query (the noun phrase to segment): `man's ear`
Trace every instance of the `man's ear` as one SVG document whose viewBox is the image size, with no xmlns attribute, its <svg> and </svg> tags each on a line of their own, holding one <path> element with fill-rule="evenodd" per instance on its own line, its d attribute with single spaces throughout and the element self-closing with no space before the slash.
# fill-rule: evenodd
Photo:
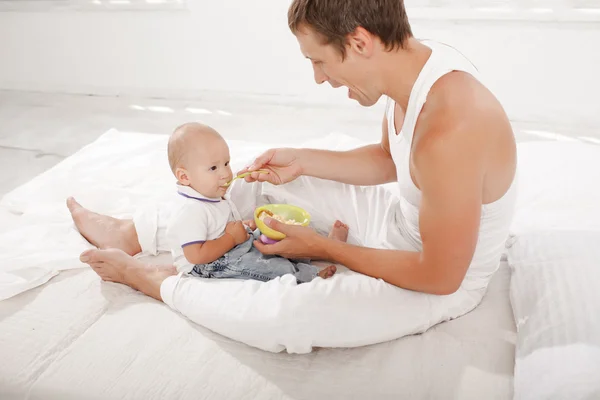
<svg viewBox="0 0 600 400">
<path fill-rule="evenodd" d="M 190 182 L 187 171 L 185 169 L 181 168 L 177 168 L 175 172 L 175 175 L 178 181 L 179 182 L 185 185 L 189 185 L 191 183 Z"/>
<path fill-rule="evenodd" d="M 366 57 L 370 57 L 373 52 L 375 43 L 374 42 L 374 38 L 372 34 L 362 27 L 357 27 L 353 33 L 348 34 L 348 45 L 350 49 L 358 54 Z"/>
</svg>

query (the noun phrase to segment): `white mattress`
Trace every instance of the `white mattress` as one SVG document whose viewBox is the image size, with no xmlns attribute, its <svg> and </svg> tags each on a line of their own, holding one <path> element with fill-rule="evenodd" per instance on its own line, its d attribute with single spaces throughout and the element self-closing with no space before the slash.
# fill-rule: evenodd
<svg viewBox="0 0 600 400">
<path fill-rule="evenodd" d="M 3 400 L 27 398 L 44 400 L 117 399 L 357 399 L 377 398 L 436 399 L 509 399 L 512 395 L 512 380 L 516 334 L 508 298 L 509 272 L 504 263 L 490 285 L 489 291 L 480 307 L 462 318 L 439 325 L 426 333 L 378 345 L 355 349 L 320 349 L 308 355 L 296 355 L 267 353 L 223 338 L 185 320 L 166 306 L 120 285 L 104 283 L 90 270 L 78 270 L 62 273 L 47 284 L 0 303 L 0 396 Z"/>
<path fill-rule="evenodd" d="M 19 234 L 2 236 L 0 269 L 35 266 L 35 271 L 52 273 L 64 269 L 73 269 L 61 273 L 45 284 L 0 302 L 0 399 L 7 399 L 216 399 L 292 399 L 437 398 L 452 399 L 511 398 L 516 333 L 509 301 L 509 270 L 504 264 L 491 282 L 488 293 L 478 308 L 462 318 L 436 326 L 424 334 L 373 346 L 354 349 L 320 349 L 308 355 L 296 355 L 267 353 L 227 339 L 189 322 L 163 304 L 146 297 L 124 286 L 102 282 L 93 272 L 77 262 L 78 251 L 87 246 L 74 237 L 62 204 L 66 195 L 73 194 L 85 199 L 90 186 L 83 190 L 85 179 L 94 179 L 94 191 L 102 191 L 104 182 L 114 182 L 119 171 L 111 167 L 111 160 L 99 156 L 109 148 L 117 158 L 128 152 L 140 154 L 138 168 L 145 168 L 144 157 L 151 157 L 156 143 L 165 139 L 156 135 L 128 134 L 113 131 L 56 168 L 6 196 L 0 204 L 0 225 L 20 226 Z M 138 183 L 136 192 L 127 191 L 127 176 L 122 174 L 123 198 L 109 205 L 93 204 L 101 212 L 126 213 L 153 190 L 152 176 Z M 346 148 L 358 144 L 349 138 L 337 134 L 311 144 L 317 147 Z M 263 147 L 237 143 L 232 150 L 233 159 L 240 162 Z M 44 241 L 29 247 L 21 242 L 47 227 Z M 58 245 L 65 251 L 60 254 L 51 250 Z"/>
</svg>

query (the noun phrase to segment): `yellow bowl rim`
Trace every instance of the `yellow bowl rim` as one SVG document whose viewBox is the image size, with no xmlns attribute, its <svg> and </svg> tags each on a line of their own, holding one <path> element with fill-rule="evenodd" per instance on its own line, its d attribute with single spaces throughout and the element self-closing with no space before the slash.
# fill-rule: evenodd
<svg viewBox="0 0 600 400">
<path fill-rule="evenodd" d="M 300 207 L 289 204 L 281 203 L 277 204 L 268 204 L 261 206 L 257 207 L 254 212 L 254 219 L 257 226 L 262 234 L 271 239 L 276 240 L 280 240 L 285 239 L 286 235 L 269 227 L 262 221 L 257 217 L 261 211 L 266 210 L 270 207 L 275 206 L 281 206 L 290 208 L 295 210 L 306 216 L 306 220 L 302 224 L 301 226 L 308 226 L 310 222 L 311 218 L 310 213 L 304 209 Z"/>
</svg>

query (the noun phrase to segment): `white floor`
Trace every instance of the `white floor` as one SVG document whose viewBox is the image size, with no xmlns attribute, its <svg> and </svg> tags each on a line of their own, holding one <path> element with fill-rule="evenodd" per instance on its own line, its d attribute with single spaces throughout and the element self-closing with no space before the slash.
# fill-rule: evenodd
<svg viewBox="0 0 600 400">
<path fill-rule="evenodd" d="M 343 107 L 324 107 L 301 103 L 295 103 L 273 96 L 241 96 L 209 93 L 200 95 L 198 100 L 139 99 L 120 97 L 105 97 L 4 91 L 0 91 L 0 197 L 20 185 L 64 159 L 111 128 L 123 130 L 162 134 L 168 134 L 179 124 L 193 120 L 202 121 L 216 128 L 228 139 L 241 139 L 265 142 L 272 140 L 294 143 L 335 131 L 373 142 L 380 140 L 382 111 L 381 104 L 367 110 L 353 103 Z M 558 128 L 529 123 L 513 122 L 518 141 L 537 140 L 581 140 L 600 145 L 600 129 L 575 132 L 567 127 Z"/>
</svg>

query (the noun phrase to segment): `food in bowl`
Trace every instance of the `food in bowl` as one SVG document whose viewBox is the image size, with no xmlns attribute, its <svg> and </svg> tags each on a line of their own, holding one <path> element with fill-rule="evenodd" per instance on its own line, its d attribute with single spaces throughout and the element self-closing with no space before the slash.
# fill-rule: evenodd
<svg viewBox="0 0 600 400">
<path fill-rule="evenodd" d="M 296 206 L 288 204 L 267 204 L 262 206 L 257 207 L 254 212 L 254 221 L 261 234 L 272 240 L 280 240 L 285 239 L 286 235 L 268 226 L 264 221 L 264 217 L 271 217 L 283 223 L 298 226 L 308 226 L 310 222 L 310 214 L 305 210 Z"/>
<path fill-rule="evenodd" d="M 258 217 L 262 222 L 267 217 L 269 217 L 285 224 L 292 225 L 302 225 L 302 223 L 297 221 L 293 219 L 286 219 L 280 215 L 274 213 L 268 210 L 262 210 L 258 216 Z"/>
</svg>

